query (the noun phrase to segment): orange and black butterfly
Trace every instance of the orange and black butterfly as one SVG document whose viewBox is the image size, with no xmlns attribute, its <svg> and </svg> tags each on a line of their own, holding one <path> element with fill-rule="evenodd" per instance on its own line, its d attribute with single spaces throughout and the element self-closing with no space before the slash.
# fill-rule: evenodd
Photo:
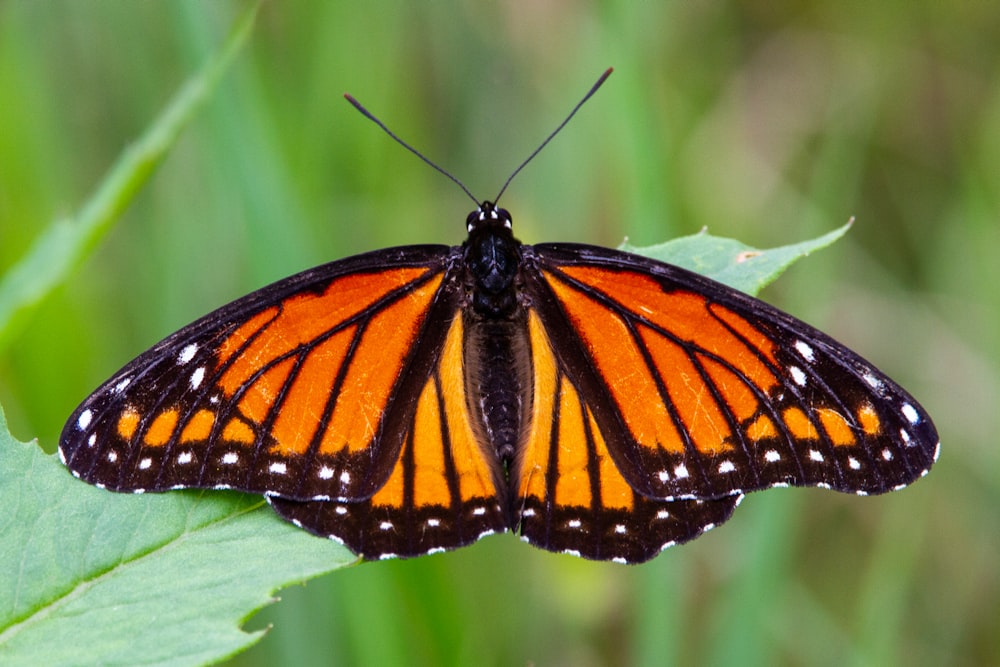
<svg viewBox="0 0 1000 667">
<path fill-rule="evenodd" d="M 491 533 L 514 531 L 534 546 L 587 558 L 637 563 L 726 521 L 746 492 L 775 486 L 810 485 L 865 495 L 899 489 L 926 473 L 938 455 L 938 437 L 929 416 L 909 394 L 865 360 L 819 331 L 754 298 L 677 267 L 611 249 L 573 244 L 522 245 L 513 235 L 511 214 L 487 200 L 467 217 L 468 238 L 462 246 L 415 246 L 385 249 L 320 266 L 252 293 L 176 332 L 125 366 L 76 409 L 61 435 L 60 455 L 73 474 L 105 489 L 138 492 L 194 487 L 235 489 L 265 494 L 279 515 L 318 535 L 332 537 L 366 559 L 415 556 L 463 546 Z"/>
</svg>

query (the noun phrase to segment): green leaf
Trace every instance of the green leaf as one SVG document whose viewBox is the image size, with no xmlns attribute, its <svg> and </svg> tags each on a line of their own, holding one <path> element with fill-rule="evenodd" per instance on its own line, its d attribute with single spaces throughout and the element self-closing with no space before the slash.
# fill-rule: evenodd
<svg viewBox="0 0 1000 667">
<path fill-rule="evenodd" d="M 638 247 L 623 243 L 619 249 L 676 265 L 701 274 L 752 295 L 756 295 L 796 261 L 816 250 L 826 247 L 844 235 L 853 223 L 853 219 L 841 227 L 812 240 L 765 250 L 754 248 L 735 240 L 711 236 L 705 231 L 692 235 L 671 240 L 654 246 Z"/>
<path fill-rule="evenodd" d="M 212 92 L 249 36 L 260 2 L 251 5 L 236 22 L 223 46 L 199 71 L 189 79 L 146 132 L 123 151 L 92 195 L 74 217 L 58 220 L 38 238 L 25 256 L 0 279 L 0 349 L 5 347 L 24 323 L 30 311 L 64 280 L 110 229 L 167 154 L 182 130 Z"/>
<path fill-rule="evenodd" d="M 53 455 L 45 455 L 36 444 L 17 442 L 8 433 L 5 418 L 0 411 L 0 506 L 6 508 L 0 517 L 0 635 L 0 665 L 126 664 L 131 665 L 195 665 L 218 661 L 254 644 L 264 632 L 245 633 L 239 627 L 250 614 L 275 600 L 270 595 L 280 587 L 325 573 L 357 560 L 347 549 L 329 540 L 319 539 L 278 518 L 259 496 L 227 492 L 182 491 L 162 494 L 134 495 L 112 493 L 75 480 Z"/>
</svg>

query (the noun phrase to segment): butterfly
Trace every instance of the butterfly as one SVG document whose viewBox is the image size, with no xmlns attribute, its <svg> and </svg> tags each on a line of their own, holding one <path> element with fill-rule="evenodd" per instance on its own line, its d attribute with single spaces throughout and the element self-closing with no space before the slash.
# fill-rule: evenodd
<svg viewBox="0 0 1000 667">
<path fill-rule="evenodd" d="M 189 488 L 233 489 L 264 494 L 279 515 L 310 532 L 337 540 L 365 559 L 418 556 L 455 548 L 510 530 L 537 547 L 594 559 L 636 564 L 727 521 L 745 493 L 774 486 L 809 485 L 866 495 L 899 489 L 927 473 L 940 449 L 934 424 L 914 398 L 864 359 L 816 329 L 755 298 L 675 266 L 611 249 L 570 243 L 524 245 L 513 236 L 511 214 L 493 201 L 482 201 L 466 219 L 468 237 L 461 246 L 422 245 L 384 249 L 329 263 L 275 283 L 218 309 L 163 340 L 120 370 L 74 410 L 60 437 L 59 455 L 74 475 L 105 489 L 136 492 Z M 610 74 L 608 70 L 562 125 Z"/>
</svg>

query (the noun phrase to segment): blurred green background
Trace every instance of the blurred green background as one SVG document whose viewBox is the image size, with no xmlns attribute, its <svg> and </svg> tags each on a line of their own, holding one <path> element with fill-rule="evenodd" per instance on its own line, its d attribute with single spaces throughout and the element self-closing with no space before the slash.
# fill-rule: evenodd
<svg viewBox="0 0 1000 667">
<path fill-rule="evenodd" d="M 0 397 L 15 435 L 54 449 L 64 419 L 84 396 L 130 358 L 190 320 L 257 287 L 321 262 L 384 246 L 425 242 L 460 243 L 470 202 L 455 186 L 399 148 L 340 98 L 348 90 L 409 141 L 487 199 L 608 65 L 617 69 L 603 90 L 504 194 L 520 239 L 649 244 L 702 229 L 764 247 L 811 238 L 858 216 L 846 240 L 799 264 L 763 296 L 856 348 L 909 389 L 934 417 L 943 441 L 942 459 L 927 479 L 900 493 L 865 499 L 814 490 L 777 490 L 749 496 L 729 524 L 642 567 L 597 564 L 531 549 L 510 536 L 492 537 L 462 551 L 415 560 L 360 565 L 282 592 L 283 601 L 247 621 L 250 628 L 274 627 L 264 640 L 232 665 L 329 664 L 625 665 L 632 664 L 986 665 L 1000 663 L 1000 452 L 997 446 L 1000 318 L 1000 12 L 994 2 L 861 3 L 551 2 L 267 3 L 246 50 L 163 165 L 99 248 L 40 308 L 0 354 Z M 183 82 L 220 43 L 244 4 L 234 1 L 149 3 L 8 0 L 0 3 L 0 272 L 10 267 L 53 220 L 78 210 L 123 147 L 142 132 Z"/>
</svg>

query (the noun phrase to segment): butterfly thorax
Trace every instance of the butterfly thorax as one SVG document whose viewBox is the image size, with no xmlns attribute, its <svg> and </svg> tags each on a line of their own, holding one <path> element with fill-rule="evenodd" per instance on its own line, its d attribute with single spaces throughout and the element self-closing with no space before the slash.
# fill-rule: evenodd
<svg viewBox="0 0 1000 667">
<path fill-rule="evenodd" d="M 526 314 L 518 298 L 517 280 L 521 259 L 521 243 L 513 237 L 509 213 L 486 201 L 467 218 L 469 236 L 464 247 L 472 307 L 464 312 L 464 349 L 467 389 L 472 414 L 476 415 L 484 441 L 492 447 L 506 468 L 513 459 L 525 429 L 526 415 L 530 409 L 532 383 Z"/>
<path fill-rule="evenodd" d="M 489 319 L 507 319 L 517 307 L 515 280 L 521 260 L 521 244 L 512 234 L 510 213 L 488 202 L 484 203 L 467 217 L 468 238 L 465 244 L 465 258 L 472 289 L 472 307 L 475 312 Z"/>
</svg>

